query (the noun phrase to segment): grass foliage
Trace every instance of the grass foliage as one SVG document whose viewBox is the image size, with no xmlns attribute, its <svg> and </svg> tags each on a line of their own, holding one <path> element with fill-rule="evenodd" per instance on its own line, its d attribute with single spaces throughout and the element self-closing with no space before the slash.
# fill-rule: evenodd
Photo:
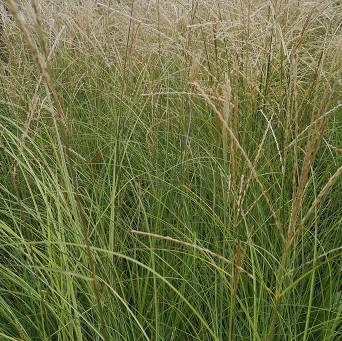
<svg viewBox="0 0 342 341">
<path fill-rule="evenodd" d="M 242 340 L 265 341 L 302 340 L 340 340 L 342 303 L 341 280 L 341 222 L 342 50 L 341 1 L 253 0 L 162 0 L 98 1 L 6 0 L 10 15 L 4 15 L 1 29 L 0 102 L 0 340 Z"/>
</svg>

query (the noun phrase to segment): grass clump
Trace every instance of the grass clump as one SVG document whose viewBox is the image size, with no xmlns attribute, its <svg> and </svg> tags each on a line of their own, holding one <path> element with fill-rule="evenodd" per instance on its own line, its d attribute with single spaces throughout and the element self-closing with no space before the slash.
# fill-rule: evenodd
<svg viewBox="0 0 342 341">
<path fill-rule="evenodd" d="M 0 119 L 0 339 L 9 340 L 335 340 L 341 339 L 341 172 L 341 75 L 342 57 L 341 4 L 337 1 L 237 1 L 231 0 L 137 1 L 22 1 L 8 0 L 1 30 Z"/>
</svg>

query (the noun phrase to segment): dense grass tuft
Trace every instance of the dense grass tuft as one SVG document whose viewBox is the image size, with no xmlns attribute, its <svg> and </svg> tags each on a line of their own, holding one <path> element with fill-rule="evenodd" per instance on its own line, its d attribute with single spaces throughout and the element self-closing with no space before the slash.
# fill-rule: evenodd
<svg viewBox="0 0 342 341">
<path fill-rule="evenodd" d="M 340 1 L 305 1 L 169 0 L 92 1 L 6 0 L 9 14 L 3 15 L 0 37 L 0 327 L 0 340 L 268 340 L 341 340 L 342 293 L 341 288 L 342 236 L 341 232 L 342 40 L 342 6 Z"/>
</svg>

